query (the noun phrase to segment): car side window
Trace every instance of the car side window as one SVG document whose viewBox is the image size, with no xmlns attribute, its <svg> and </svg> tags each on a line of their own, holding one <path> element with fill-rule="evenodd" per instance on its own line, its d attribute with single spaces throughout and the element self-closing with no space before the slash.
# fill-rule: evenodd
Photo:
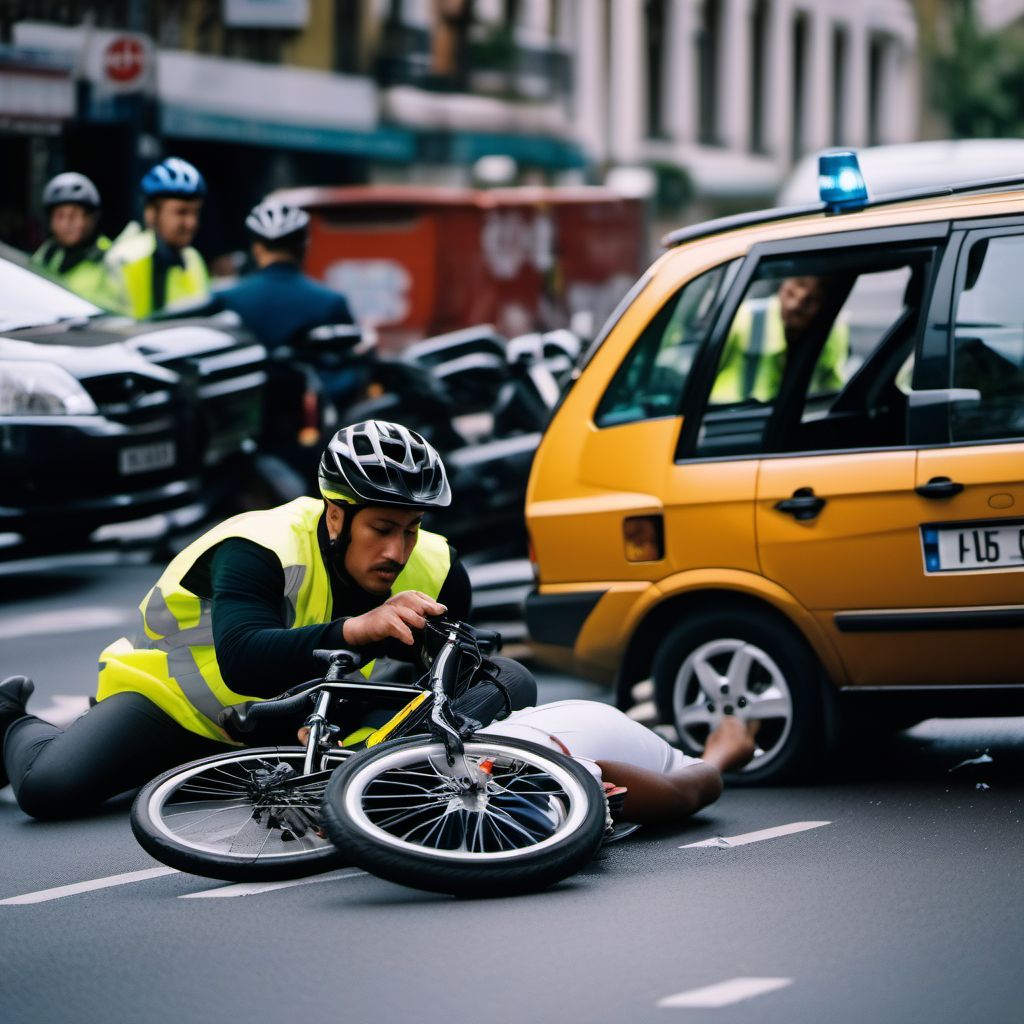
<svg viewBox="0 0 1024 1024">
<path fill-rule="evenodd" d="M 871 250 L 861 252 L 767 259 L 761 262 L 727 330 L 693 454 L 704 457 L 896 446 L 906 443 L 906 410 L 924 286 L 933 255 L 929 249 L 904 252 Z"/>
<path fill-rule="evenodd" d="M 953 387 L 977 391 L 977 400 L 958 402 L 952 406 L 951 431 L 953 441 L 999 440 L 1024 437 L 1024 290 L 1021 286 L 1020 269 L 1024 260 L 1024 234 L 979 239 L 968 250 L 965 280 L 956 305 L 953 356 Z"/>
<path fill-rule="evenodd" d="M 602 398 L 595 413 L 595 422 L 599 428 L 678 414 L 684 388 L 697 353 L 708 334 L 721 296 L 734 276 L 739 260 L 716 267 L 689 281 L 658 312 L 643 331 L 619 368 Z"/>
</svg>

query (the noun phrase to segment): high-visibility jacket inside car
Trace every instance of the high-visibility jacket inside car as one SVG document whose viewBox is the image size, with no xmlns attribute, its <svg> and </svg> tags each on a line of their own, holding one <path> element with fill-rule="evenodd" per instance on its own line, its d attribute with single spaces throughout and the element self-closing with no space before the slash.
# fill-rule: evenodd
<svg viewBox="0 0 1024 1024">
<path fill-rule="evenodd" d="M 120 691 L 141 693 L 189 731 L 220 741 L 228 741 L 217 720 L 221 708 L 257 698 L 234 692 L 224 681 L 217 660 L 213 637 L 211 596 L 192 593 L 182 583 L 199 559 L 228 538 L 245 538 L 276 554 L 284 571 L 286 620 L 282 628 L 297 628 L 329 622 L 334 617 L 329 574 L 319 548 L 317 525 L 325 507 L 320 499 L 300 498 L 274 509 L 244 513 L 214 527 L 177 555 L 141 603 L 142 633 L 131 639 L 123 636 L 101 653 L 97 697 L 100 701 Z M 392 594 L 415 589 L 436 599 L 449 572 L 451 557 L 447 541 L 441 536 L 420 529 L 414 551 L 392 587 Z M 372 661 L 361 669 L 367 677 L 372 669 Z"/>
</svg>

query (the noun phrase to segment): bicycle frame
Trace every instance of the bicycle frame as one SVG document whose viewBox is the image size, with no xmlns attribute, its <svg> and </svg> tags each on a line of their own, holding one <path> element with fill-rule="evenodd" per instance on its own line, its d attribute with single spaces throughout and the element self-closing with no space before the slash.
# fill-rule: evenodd
<svg viewBox="0 0 1024 1024">
<path fill-rule="evenodd" d="M 478 642 L 470 628 L 461 623 L 433 623 L 428 621 L 427 630 L 444 636 L 444 642 L 432 662 L 426 679 L 413 684 L 344 680 L 343 676 L 359 667 L 360 657 L 347 649 L 314 651 L 315 656 L 328 662 L 328 668 L 321 682 L 281 697 L 259 702 L 236 714 L 236 725 L 244 732 L 248 720 L 268 717 L 294 709 L 304 701 L 312 701 L 314 707 L 304 723 L 309 730 L 305 745 L 302 774 L 306 776 L 325 769 L 325 755 L 329 753 L 336 759 L 339 752 L 337 738 L 341 728 L 331 722 L 329 713 L 332 697 L 351 698 L 408 696 L 408 700 L 392 718 L 367 738 L 365 746 L 372 746 L 389 739 L 412 734 L 425 726 L 436 739 L 443 743 L 449 768 L 455 768 L 456 758 L 462 758 L 462 780 L 472 783 L 475 775 L 465 760 L 463 742 L 466 726 L 452 709 L 450 701 L 465 658 L 472 660 L 474 672 L 484 660 Z"/>
</svg>

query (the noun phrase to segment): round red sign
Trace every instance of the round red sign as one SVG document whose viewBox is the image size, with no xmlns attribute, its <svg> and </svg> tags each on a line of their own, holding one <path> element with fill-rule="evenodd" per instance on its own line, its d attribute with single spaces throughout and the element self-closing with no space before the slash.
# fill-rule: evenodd
<svg viewBox="0 0 1024 1024">
<path fill-rule="evenodd" d="M 122 84 L 131 83 L 141 76 L 144 66 L 144 47 L 138 40 L 128 37 L 118 37 L 111 41 L 104 52 L 104 68 L 106 76 L 112 81 Z"/>
</svg>

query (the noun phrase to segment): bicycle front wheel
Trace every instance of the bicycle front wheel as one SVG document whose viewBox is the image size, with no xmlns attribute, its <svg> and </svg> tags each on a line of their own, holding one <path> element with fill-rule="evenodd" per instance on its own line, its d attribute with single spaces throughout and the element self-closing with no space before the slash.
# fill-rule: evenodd
<svg viewBox="0 0 1024 1024">
<path fill-rule="evenodd" d="M 320 806 L 331 771 L 349 755 L 342 752 L 328 755 L 326 770 L 303 776 L 304 748 L 271 747 L 232 751 L 180 766 L 155 778 L 139 791 L 131 811 L 132 830 L 140 844 L 155 858 L 179 870 L 228 881 L 274 881 L 295 878 L 345 865 L 345 860 L 323 831 L 320 821 Z"/>
<path fill-rule="evenodd" d="M 465 758 L 473 783 L 467 787 L 448 766 L 443 745 L 425 736 L 394 740 L 355 754 L 333 774 L 325 794 L 321 821 L 346 861 L 389 880 L 416 888 L 462 896 L 510 895 L 539 890 L 567 877 L 588 862 L 601 844 L 606 818 L 606 801 L 595 777 L 570 758 L 525 741 L 481 734 L 465 744 Z"/>
</svg>

